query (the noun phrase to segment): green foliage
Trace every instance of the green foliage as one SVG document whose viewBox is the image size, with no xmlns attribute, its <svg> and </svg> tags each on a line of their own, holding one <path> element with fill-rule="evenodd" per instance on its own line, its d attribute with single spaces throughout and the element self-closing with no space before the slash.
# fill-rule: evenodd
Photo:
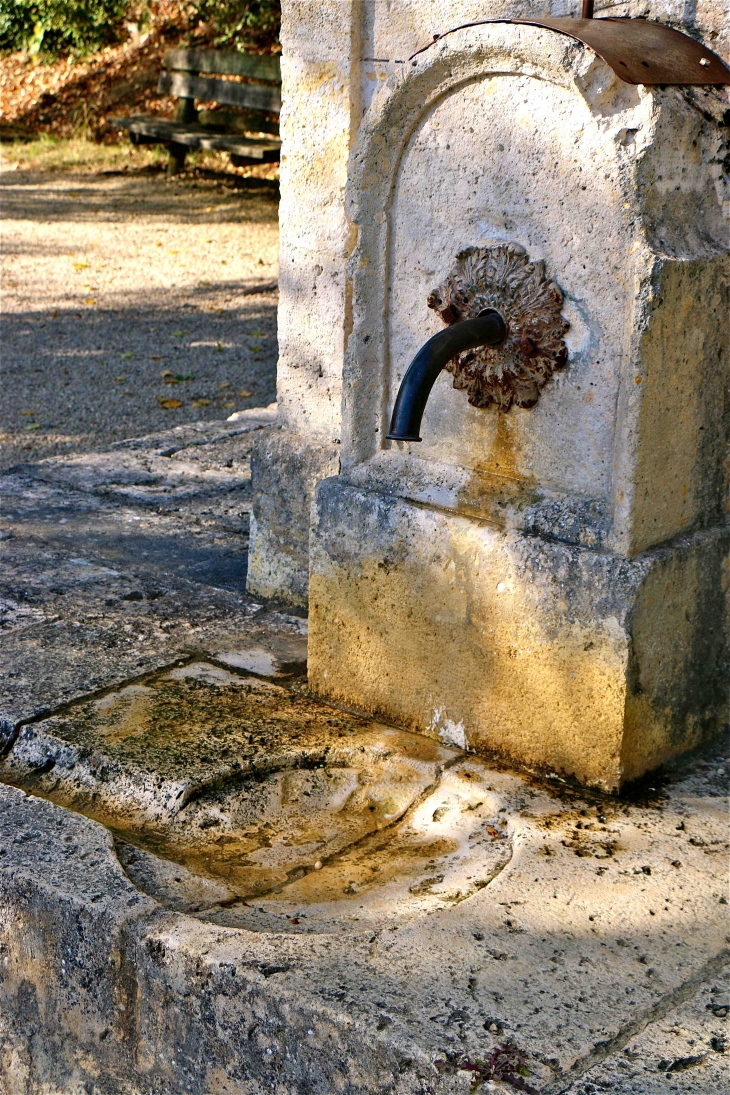
<svg viewBox="0 0 730 1095">
<path fill-rule="evenodd" d="M 27 49 L 33 56 L 43 51 L 53 56 L 63 52 L 85 53 L 98 48 L 111 40 L 129 5 L 129 0 L 0 0 L 0 49 Z"/>
<path fill-rule="evenodd" d="M 213 44 L 217 46 L 230 46 L 267 48 L 278 42 L 281 17 L 281 0 L 189 0 L 190 13 L 212 28 L 215 35 Z"/>
<path fill-rule="evenodd" d="M 43 53 L 53 57 L 65 53 L 86 54 L 116 40 L 125 17 L 133 19 L 141 28 L 154 18 L 155 5 L 153 0 L 0 0 L 0 50 L 27 49 L 33 56 Z M 281 13 L 281 0 L 180 0 L 175 6 L 185 21 L 189 18 L 192 30 L 196 24 L 204 26 L 206 40 L 216 46 L 269 48 L 278 42 Z"/>
</svg>

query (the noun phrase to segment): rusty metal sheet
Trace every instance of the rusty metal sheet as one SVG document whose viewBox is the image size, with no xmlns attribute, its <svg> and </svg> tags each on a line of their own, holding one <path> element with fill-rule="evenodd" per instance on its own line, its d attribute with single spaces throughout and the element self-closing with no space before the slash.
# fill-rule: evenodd
<svg viewBox="0 0 730 1095">
<path fill-rule="evenodd" d="M 665 25 L 640 19 L 618 18 L 510 18 L 479 21 L 454 28 L 438 38 L 469 27 L 497 23 L 523 24 L 546 28 L 569 36 L 587 45 L 607 63 L 627 83 L 650 85 L 717 85 L 730 84 L 730 70 L 716 54 L 683 33 Z M 434 46 L 432 41 L 424 50 Z M 412 55 L 417 57 L 423 49 Z"/>
</svg>

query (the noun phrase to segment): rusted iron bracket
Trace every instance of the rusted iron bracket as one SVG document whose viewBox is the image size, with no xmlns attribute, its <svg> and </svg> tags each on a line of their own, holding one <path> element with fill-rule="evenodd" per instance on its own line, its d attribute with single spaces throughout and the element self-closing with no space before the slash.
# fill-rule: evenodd
<svg viewBox="0 0 730 1095">
<path fill-rule="evenodd" d="M 618 76 L 628 83 L 650 85 L 730 85 L 730 70 L 716 54 L 685 34 L 666 25 L 641 19 L 621 18 L 561 18 L 511 18 L 487 20 L 465 24 L 446 32 L 414 54 L 410 59 L 415 63 L 419 55 L 449 34 L 471 27 L 501 23 L 536 26 L 569 36 L 585 44 L 601 57 Z"/>
</svg>

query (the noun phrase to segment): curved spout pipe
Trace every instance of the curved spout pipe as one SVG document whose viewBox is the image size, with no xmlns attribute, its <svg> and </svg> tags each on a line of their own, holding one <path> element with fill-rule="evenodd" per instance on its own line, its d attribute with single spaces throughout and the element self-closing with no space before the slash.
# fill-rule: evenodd
<svg viewBox="0 0 730 1095">
<path fill-rule="evenodd" d="M 463 351 L 487 345 L 496 345 L 502 342 L 506 336 L 506 325 L 501 315 L 493 309 L 485 309 L 477 318 L 457 322 L 436 334 L 424 344 L 411 363 L 401 383 L 394 407 L 387 439 L 419 443 L 423 439 L 419 436 L 422 417 L 433 386 L 439 374 L 452 358 Z"/>
</svg>

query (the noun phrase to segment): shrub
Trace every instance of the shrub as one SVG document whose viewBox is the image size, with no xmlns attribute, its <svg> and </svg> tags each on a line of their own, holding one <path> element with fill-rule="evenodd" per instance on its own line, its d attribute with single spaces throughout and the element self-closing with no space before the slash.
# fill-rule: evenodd
<svg viewBox="0 0 730 1095">
<path fill-rule="evenodd" d="M 27 49 L 34 55 L 42 51 L 54 55 L 63 52 L 83 53 L 96 49 L 112 40 L 129 4 L 129 0 L 0 0 L 0 49 Z"/>
<path fill-rule="evenodd" d="M 227 45 L 243 47 L 250 46 L 263 49 L 269 48 L 278 42 L 281 17 L 281 0 L 189 0 L 190 13 L 211 27 L 215 36 L 212 44 L 219 46 Z"/>
<path fill-rule="evenodd" d="M 203 24 L 206 39 L 216 46 L 224 45 L 268 49 L 278 42 L 280 22 L 280 0 L 170 0 L 161 4 L 151 0 L 0 0 L 0 50 L 27 49 L 33 56 L 42 53 L 53 56 L 65 53 L 86 54 L 116 40 L 126 16 L 141 26 L 175 15 L 174 21 L 181 30 L 188 19 L 191 25 Z"/>
</svg>

